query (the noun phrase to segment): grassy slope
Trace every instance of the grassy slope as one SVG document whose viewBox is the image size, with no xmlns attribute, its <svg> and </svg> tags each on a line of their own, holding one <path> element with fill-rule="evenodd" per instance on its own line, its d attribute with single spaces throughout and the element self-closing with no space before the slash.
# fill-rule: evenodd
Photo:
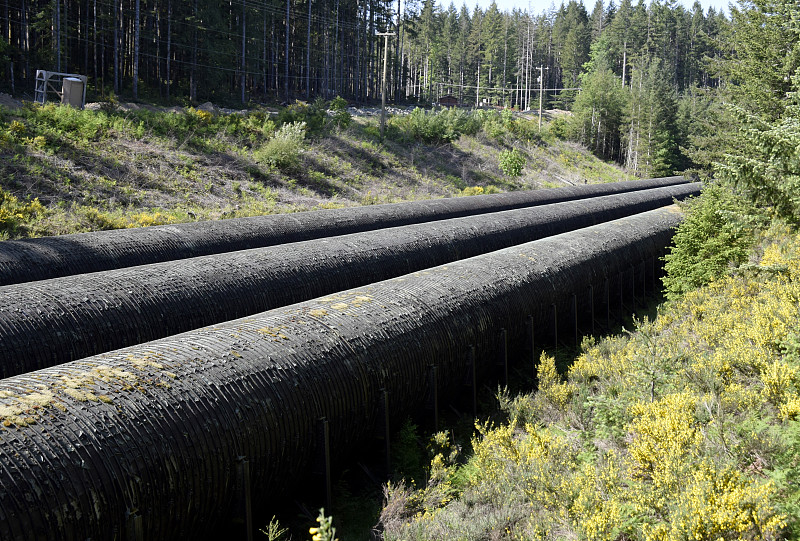
<svg viewBox="0 0 800 541">
<path fill-rule="evenodd" d="M 502 191 L 631 178 L 615 166 L 601 162 L 579 146 L 547 136 L 540 141 L 537 134 L 524 141 L 503 128 L 462 137 L 452 144 L 429 145 L 409 138 L 394 128 L 383 145 L 378 140 L 377 117 L 359 117 L 346 130 L 328 126 L 317 130 L 302 143 L 298 162 L 278 166 L 261 159 L 261 150 L 273 134 L 276 123 L 266 110 L 243 115 L 208 114 L 204 111 L 155 112 L 143 108 L 75 111 L 69 108 L 28 106 L 19 109 L 0 108 L 0 189 L 17 200 L 5 197 L 6 216 L 0 215 L 0 234 L 12 238 L 197 220 L 390 202 L 475 193 L 474 187 Z M 498 167 L 498 152 L 513 147 L 525 153 L 528 164 L 520 178 L 506 177 Z M 528 134 L 532 133 L 533 120 L 519 119 Z M 45 210 L 25 203 L 38 198 Z"/>
</svg>

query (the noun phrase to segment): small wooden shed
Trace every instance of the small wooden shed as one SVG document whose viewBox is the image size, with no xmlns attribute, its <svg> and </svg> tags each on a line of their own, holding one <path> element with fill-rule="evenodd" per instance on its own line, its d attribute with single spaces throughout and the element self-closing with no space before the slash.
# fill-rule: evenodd
<svg viewBox="0 0 800 541">
<path fill-rule="evenodd" d="M 452 95 L 445 95 L 440 97 L 438 102 L 440 106 L 449 107 L 453 107 L 458 106 L 458 98 Z"/>
</svg>

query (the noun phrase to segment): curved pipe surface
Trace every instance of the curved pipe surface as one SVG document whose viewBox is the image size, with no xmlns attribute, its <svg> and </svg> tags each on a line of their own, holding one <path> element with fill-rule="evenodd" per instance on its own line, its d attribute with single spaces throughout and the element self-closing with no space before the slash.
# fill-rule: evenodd
<svg viewBox="0 0 800 541">
<path fill-rule="evenodd" d="M 189 223 L 0 242 L 0 285 L 4 285 L 213 254 L 288 243 L 378 229 L 579 199 L 684 183 L 689 182 L 681 176 L 666 178 L 497 194 L 328 210 Z"/>
<path fill-rule="evenodd" d="M 199 538 L 228 511 L 236 494 L 237 460 L 247 458 L 255 506 L 287 487 L 307 466 L 318 449 L 314 432 L 321 417 L 327 419 L 332 452 L 342 454 L 374 431 L 384 389 L 393 419 L 420 405 L 428 392 L 430 364 L 436 362 L 441 385 L 460 383 L 466 369 L 469 345 L 475 345 L 481 360 L 495 347 L 498 328 L 510 329 L 511 337 L 529 314 L 537 321 L 547 317 L 551 303 L 663 250 L 680 218 L 677 209 L 669 207 L 560 235 L 245 318 L 0 381 L 0 540 L 117 539 L 135 517 L 147 540 Z"/>
<path fill-rule="evenodd" d="M 683 185 L 427 223 L 303 242 L 7 286 L 0 288 L 0 377 L 8 377 L 259 312 L 546 237 L 657 208 L 699 193 L 699 183 Z"/>
</svg>

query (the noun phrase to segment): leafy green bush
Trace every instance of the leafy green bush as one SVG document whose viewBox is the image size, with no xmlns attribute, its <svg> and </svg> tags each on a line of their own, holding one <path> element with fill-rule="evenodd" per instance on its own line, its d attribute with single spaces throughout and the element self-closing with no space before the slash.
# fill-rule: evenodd
<svg viewBox="0 0 800 541">
<path fill-rule="evenodd" d="M 516 137 L 529 143 L 539 143 L 541 140 L 541 136 L 538 129 L 538 123 L 537 121 L 520 118 L 511 121 L 508 125 L 509 131 Z"/>
<path fill-rule="evenodd" d="M 547 127 L 549 134 L 554 137 L 558 139 L 567 139 L 569 132 L 569 125 L 564 117 L 558 117 L 550 121 Z"/>
<path fill-rule="evenodd" d="M 277 120 L 281 124 L 303 123 L 308 134 L 313 135 L 319 133 L 324 127 L 327 114 L 326 112 L 327 108 L 326 103 L 322 100 L 316 100 L 313 104 L 309 105 L 299 101 L 281 110 L 278 115 Z"/>
<path fill-rule="evenodd" d="M 467 112 L 456 109 L 445 109 L 438 111 L 426 111 L 417 107 L 412 113 L 398 119 L 397 124 L 415 139 L 421 141 L 432 144 L 450 143 L 456 140 L 462 135 L 474 135 L 480 130 L 481 124 L 478 118 Z"/>
<path fill-rule="evenodd" d="M 104 112 L 100 111 L 79 110 L 53 103 L 48 103 L 44 105 L 28 104 L 23 110 L 23 114 L 31 131 L 46 135 L 50 135 L 53 140 L 65 139 L 85 143 L 98 141 L 106 137 L 111 125 L 109 118 Z"/>
<path fill-rule="evenodd" d="M 500 152 L 498 160 L 500 169 L 508 176 L 517 177 L 521 175 L 523 169 L 526 164 L 526 159 L 524 155 L 516 149 L 504 150 Z"/>
<path fill-rule="evenodd" d="M 347 110 L 347 101 L 343 98 L 337 95 L 329 104 L 330 111 L 332 112 L 332 123 L 340 129 L 348 128 L 352 121 L 352 117 Z"/>
<path fill-rule="evenodd" d="M 705 188 L 700 196 L 685 205 L 686 217 L 677 230 L 670 252 L 665 258 L 666 275 L 663 280 L 668 298 L 675 298 L 722 276 L 731 265 L 738 265 L 744 262 L 755 239 L 754 233 L 757 227 L 764 224 L 763 219 L 749 201 L 723 186 L 712 185 Z"/>
<path fill-rule="evenodd" d="M 300 149 L 306 133 L 306 126 L 304 122 L 292 122 L 283 125 L 277 130 L 272 138 L 268 141 L 258 150 L 254 154 L 256 161 L 270 165 L 282 169 L 288 169 L 296 166 L 299 162 L 299 157 Z"/>
</svg>

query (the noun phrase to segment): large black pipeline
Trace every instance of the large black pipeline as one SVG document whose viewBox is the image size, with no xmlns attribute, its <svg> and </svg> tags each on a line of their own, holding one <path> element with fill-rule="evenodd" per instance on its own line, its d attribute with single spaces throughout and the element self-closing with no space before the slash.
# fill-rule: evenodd
<svg viewBox="0 0 800 541">
<path fill-rule="evenodd" d="M 247 461 L 254 507 L 276 498 L 320 455 L 320 427 L 327 427 L 331 453 L 342 456 L 377 429 L 384 404 L 393 420 L 420 406 L 432 392 L 461 384 L 469 369 L 470 351 L 483 367 L 490 361 L 501 327 L 513 340 L 529 320 L 540 322 L 549 316 L 551 305 L 663 251 L 681 217 L 675 207 L 667 207 L 294 305 L 0 381 L 0 538 L 7 541 L 121 539 L 127 531 L 141 531 L 147 540 L 200 538 L 225 516 L 242 488 L 240 462 Z"/>
<path fill-rule="evenodd" d="M 7 377 L 236 318 L 526 242 L 661 207 L 699 192 L 699 183 L 674 186 L 408 226 L 236 252 L 0 287 L 0 377 Z"/>
<path fill-rule="evenodd" d="M 213 254 L 254 248 L 404 225 L 533 206 L 672 185 L 689 182 L 681 176 L 668 178 L 633 181 L 457 198 L 429 200 L 403 203 L 201 222 L 0 242 L 0 285 L 4 285 Z"/>
</svg>

